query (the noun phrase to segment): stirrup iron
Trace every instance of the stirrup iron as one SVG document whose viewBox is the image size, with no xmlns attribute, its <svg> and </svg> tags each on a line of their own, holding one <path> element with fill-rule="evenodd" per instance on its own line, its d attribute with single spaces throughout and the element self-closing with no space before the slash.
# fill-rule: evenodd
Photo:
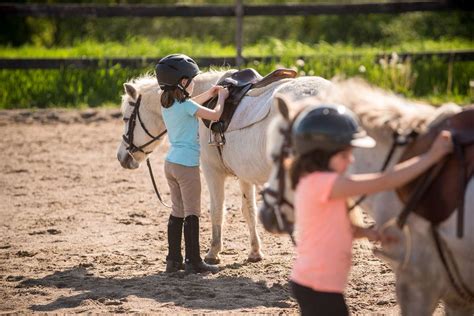
<svg viewBox="0 0 474 316">
<path fill-rule="evenodd" d="M 215 123 L 218 123 L 218 121 L 214 121 L 210 123 L 209 128 L 209 138 L 208 145 L 213 146 L 221 146 L 225 145 L 226 142 L 225 138 L 224 133 L 220 132 L 218 133 L 213 131 L 212 128 Z M 213 137 L 213 133 L 214 135 L 214 140 Z"/>
</svg>

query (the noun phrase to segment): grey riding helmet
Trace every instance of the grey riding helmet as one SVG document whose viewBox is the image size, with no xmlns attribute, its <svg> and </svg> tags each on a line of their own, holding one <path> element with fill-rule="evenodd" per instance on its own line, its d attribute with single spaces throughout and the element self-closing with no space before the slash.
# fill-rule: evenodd
<svg viewBox="0 0 474 316">
<path fill-rule="evenodd" d="M 321 150 L 329 152 L 336 152 L 351 146 L 354 147 L 371 148 L 375 146 L 375 140 L 367 135 L 365 131 L 360 126 L 358 119 L 355 114 L 344 106 L 338 105 L 319 105 L 321 106 L 312 107 L 300 113 L 293 124 L 292 131 L 292 147 L 296 155 L 303 155 L 315 150 Z"/>
<path fill-rule="evenodd" d="M 191 79 L 195 77 L 200 71 L 198 66 L 194 60 L 188 56 L 183 54 L 171 54 L 161 59 L 157 64 L 155 68 L 156 77 L 160 88 L 164 89 L 167 87 L 178 87 L 182 89 L 187 87 L 181 87 L 180 82 L 183 78 Z M 188 84 L 191 82 L 189 80 Z"/>
</svg>

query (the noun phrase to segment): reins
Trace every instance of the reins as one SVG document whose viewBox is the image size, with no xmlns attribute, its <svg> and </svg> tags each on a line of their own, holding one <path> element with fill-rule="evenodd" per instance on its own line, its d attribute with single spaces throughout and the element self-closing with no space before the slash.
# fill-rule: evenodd
<svg viewBox="0 0 474 316">
<path fill-rule="evenodd" d="M 412 140 L 417 137 L 418 133 L 412 130 L 408 135 L 401 134 L 397 131 L 394 131 L 392 135 L 393 141 L 388 153 L 381 168 L 379 172 L 385 171 L 389 164 L 392 159 L 394 153 L 397 148 L 401 146 L 405 146 Z M 367 195 L 363 195 L 356 200 L 356 202 L 351 206 L 347 208 L 349 212 L 357 206 L 366 199 Z"/>
<path fill-rule="evenodd" d="M 158 190 L 154 177 L 150 161 L 147 157 L 146 163 L 147 161 L 147 165 L 152 182 L 155 193 L 158 199 L 162 205 L 168 208 L 171 208 L 171 206 L 167 205 L 163 200 Z"/>
<path fill-rule="evenodd" d="M 143 149 L 158 140 L 167 133 L 166 129 L 157 136 L 153 136 L 148 130 L 145 126 L 141 118 L 139 110 L 140 105 L 142 96 L 139 95 L 136 102 L 129 102 L 129 105 L 133 107 L 133 110 L 129 118 L 124 118 L 123 120 L 128 123 L 127 135 L 122 135 L 123 141 L 128 145 L 126 149 L 129 155 L 133 158 L 133 153 L 139 151 L 147 155 L 152 152 L 147 152 Z M 142 145 L 138 146 L 134 145 L 134 130 L 136 126 L 137 117 L 139 123 L 141 127 L 145 132 L 151 139 L 151 140 Z M 160 203 L 167 208 L 171 208 L 171 206 L 167 205 L 163 200 L 158 190 L 154 177 L 149 157 L 146 160 L 149 172 L 152 182 L 155 193 Z"/>
</svg>

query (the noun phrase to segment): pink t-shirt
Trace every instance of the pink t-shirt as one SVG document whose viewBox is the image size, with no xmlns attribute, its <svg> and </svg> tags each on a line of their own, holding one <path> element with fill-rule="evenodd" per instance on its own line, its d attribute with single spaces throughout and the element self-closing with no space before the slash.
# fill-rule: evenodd
<svg viewBox="0 0 474 316">
<path fill-rule="evenodd" d="M 353 236 L 345 199 L 339 199 L 329 200 L 328 198 L 338 174 L 333 172 L 315 172 L 301 178 L 295 191 L 295 228 L 297 240 L 297 257 L 292 269 L 291 279 L 298 284 L 323 292 L 343 293 L 346 286 L 351 264 L 351 256 Z"/>
</svg>

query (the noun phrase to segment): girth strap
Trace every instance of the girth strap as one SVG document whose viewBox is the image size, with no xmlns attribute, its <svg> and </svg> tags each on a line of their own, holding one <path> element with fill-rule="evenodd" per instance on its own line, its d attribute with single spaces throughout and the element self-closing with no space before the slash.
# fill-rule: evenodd
<svg viewBox="0 0 474 316">
<path fill-rule="evenodd" d="M 434 225 L 431 225 L 431 230 L 439 256 L 448 276 L 450 282 L 453 287 L 458 294 L 465 302 L 470 303 L 474 302 L 474 294 L 469 288 L 463 281 L 453 255 L 449 248 L 447 247 L 446 243 L 442 238 L 439 233 L 437 229 Z"/>
<path fill-rule="evenodd" d="M 465 150 L 464 146 L 468 146 L 474 143 L 474 139 L 472 140 L 458 139 L 455 134 L 453 138 L 454 148 L 454 153 L 459 162 L 460 173 L 459 182 L 460 189 L 458 199 L 458 207 L 457 230 L 457 234 L 458 238 L 463 238 L 464 222 L 464 207 L 465 191 L 470 178 L 471 178 L 473 174 L 472 170 L 470 175 L 468 175 L 467 164 L 465 154 Z"/>
<path fill-rule="evenodd" d="M 415 189 L 410 196 L 409 200 L 405 204 L 405 205 L 397 219 L 397 224 L 401 229 L 405 225 L 408 216 L 416 207 L 424 194 L 436 177 L 440 172 L 446 163 L 446 159 L 444 159 L 434 166 L 429 169 L 429 171 L 424 174 L 422 179 L 417 184 Z"/>
</svg>

